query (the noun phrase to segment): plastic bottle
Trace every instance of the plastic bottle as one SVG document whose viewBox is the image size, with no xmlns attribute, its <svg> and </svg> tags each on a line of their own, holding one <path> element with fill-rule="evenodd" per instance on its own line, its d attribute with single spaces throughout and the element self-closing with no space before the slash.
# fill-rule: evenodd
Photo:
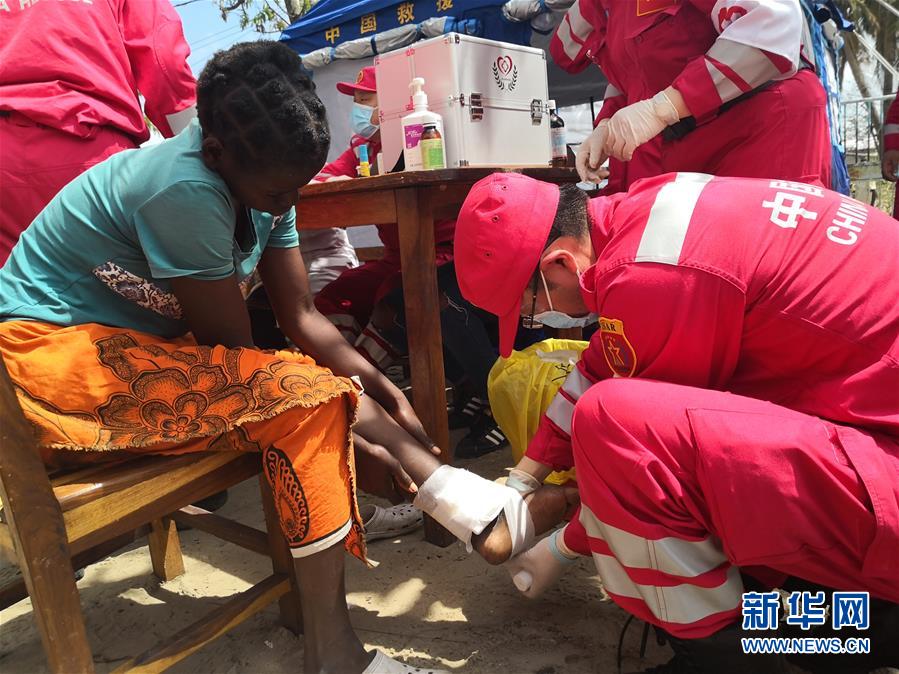
<svg viewBox="0 0 899 674">
<path fill-rule="evenodd" d="M 434 125 L 443 145 L 443 126 L 442 117 L 428 109 L 428 100 L 423 88 L 425 82 L 423 78 L 414 78 L 409 85 L 412 93 L 413 112 L 403 117 L 401 122 L 404 144 L 403 152 L 404 156 L 405 170 L 423 170 L 422 151 L 420 144 L 425 125 Z"/>
<path fill-rule="evenodd" d="M 359 177 L 370 177 L 371 173 L 368 151 L 368 147 L 365 143 L 358 146 L 359 156 L 359 164 L 357 168 L 357 173 Z"/>
<path fill-rule="evenodd" d="M 565 129 L 565 123 L 558 114 L 554 100 L 548 101 L 550 109 L 550 119 L 552 154 L 552 159 L 551 163 L 553 167 L 565 167 L 567 164 L 567 149 Z"/>
<path fill-rule="evenodd" d="M 426 170 L 446 168 L 444 141 L 435 124 L 431 123 L 426 123 L 420 141 L 421 152 L 422 158 L 422 168 Z"/>
</svg>

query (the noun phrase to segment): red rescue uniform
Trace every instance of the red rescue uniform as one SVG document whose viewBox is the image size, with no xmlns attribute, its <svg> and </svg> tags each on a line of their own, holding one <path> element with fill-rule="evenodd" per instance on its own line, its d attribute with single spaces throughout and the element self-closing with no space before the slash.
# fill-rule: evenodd
<svg viewBox="0 0 899 674">
<path fill-rule="evenodd" d="M 608 592 L 623 608 L 679 637 L 705 637 L 738 618 L 743 587 L 738 566 L 770 581 L 790 575 L 842 590 L 866 590 L 879 597 L 899 602 L 899 315 L 899 231 L 889 216 L 850 198 L 818 187 L 778 180 L 754 180 L 681 173 L 642 180 L 628 192 L 590 201 L 591 235 L 598 262 L 581 277 L 586 305 L 599 316 L 599 330 L 545 415 L 526 455 L 559 471 L 576 466 L 582 501 L 581 514 L 566 528 L 566 544 L 593 556 Z"/>
<path fill-rule="evenodd" d="M 679 139 L 658 137 L 639 147 L 630 162 L 611 161 L 608 193 L 624 190 L 639 179 L 671 171 L 700 171 L 721 176 L 776 177 L 830 186 L 831 155 L 824 89 L 799 53 L 805 26 L 798 0 L 775 0 L 763 3 L 747 0 L 578 0 L 568 11 L 549 45 L 554 61 L 570 72 L 581 72 L 591 61 L 596 63 L 610 82 L 597 123 L 625 106 L 649 98 L 671 85 L 681 93 L 697 127 Z"/>
<path fill-rule="evenodd" d="M 0 211 L 0 266 L 4 263 L 19 235 L 64 185 L 94 164 L 123 149 L 135 147 L 150 137 L 137 94 L 144 96 L 146 114 L 164 136 L 172 136 L 170 118 L 195 106 L 195 81 L 186 60 L 190 52 L 183 36 L 180 19 L 168 0 L 106 0 L 102 2 L 14 1 L 0 7 L 0 64 L 0 141 L 3 151 L 0 174 L 3 207 Z"/>
</svg>

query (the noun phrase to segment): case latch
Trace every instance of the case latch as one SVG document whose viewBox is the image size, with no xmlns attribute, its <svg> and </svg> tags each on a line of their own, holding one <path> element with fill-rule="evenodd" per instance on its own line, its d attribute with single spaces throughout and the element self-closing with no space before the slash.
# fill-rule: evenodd
<svg viewBox="0 0 899 674">
<path fill-rule="evenodd" d="M 539 99 L 533 99 L 530 106 L 532 125 L 538 126 L 542 123 L 542 119 L 544 114 L 544 107 L 543 102 Z"/>
<path fill-rule="evenodd" d="M 470 120 L 473 122 L 483 120 L 484 112 L 482 101 L 482 94 L 478 93 L 471 93 L 469 99 L 470 105 L 469 110 Z"/>
</svg>

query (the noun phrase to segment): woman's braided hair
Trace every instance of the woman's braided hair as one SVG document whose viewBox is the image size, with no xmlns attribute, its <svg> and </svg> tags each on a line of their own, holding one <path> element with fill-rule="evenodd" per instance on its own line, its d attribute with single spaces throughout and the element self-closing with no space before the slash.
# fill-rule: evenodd
<svg viewBox="0 0 899 674">
<path fill-rule="evenodd" d="M 313 176 L 324 165 L 330 145 L 330 137 L 324 106 L 316 94 L 314 84 L 304 72 L 301 59 L 292 49 L 278 42 L 261 40 L 236 44 L 229 49 L 216 53 L 203 70 L 197 83 L 197 100 L 198 116 L 204 134 L 216 136 L 242 162 L 298 169 Z"/>
</svg>

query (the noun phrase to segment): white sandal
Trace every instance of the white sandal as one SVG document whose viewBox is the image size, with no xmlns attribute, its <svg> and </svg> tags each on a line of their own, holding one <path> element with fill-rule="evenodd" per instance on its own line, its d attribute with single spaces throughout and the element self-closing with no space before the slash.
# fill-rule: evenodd
<svg viewBox="0 0 899 674">
<path fill-rule="evenodd" d="M 412 532 L 423 525 L 423 516 L 421 510 L 410 504 L 402 504 L 388 508 L 383 508 L 373 504 L 368 504 L 360 507 L 360 513 L 365 531 L 366 542 L 383 539 L 397 537 Z"/>
<path fill-rule="evenodd" d="M 362 674 L 451 674 L 448 670 L 428 668 L 420 668 L 412 666 L 391 658 L 381 651 L 377 650 L 374 658 Z"/>
</svg>

